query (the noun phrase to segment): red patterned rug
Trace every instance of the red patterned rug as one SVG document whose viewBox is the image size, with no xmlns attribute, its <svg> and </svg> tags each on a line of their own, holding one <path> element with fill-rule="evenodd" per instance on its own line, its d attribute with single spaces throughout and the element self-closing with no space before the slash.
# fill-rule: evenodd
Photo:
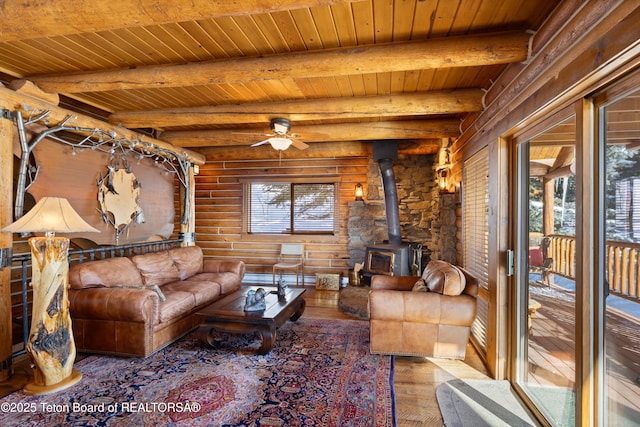
<svg viewBox="0 0 640 427">
<path fill-rule="evenodd" d="M 369 325 L 366 321 L 313 319 L 303 317 L 294 323 L 288 322 L 278 329 L 276 343 L 269 354 L 261 356 L 254 353 L 260 344 L 257 336 L 227 335 L 217 350 L 203 347 L 193 333 L 147 359 L 100 356 L 90 356 L 76 363 L 75 367 L 84 374 L 79 384 L 59 393 L 42 396 L 27 396 L 19 391 L 0 400 L 0 426 L 288 426 L 371 426 L 376 427 L 395 426 L 393 383 L 393 357 L 369 354 Z"/>
</svg>

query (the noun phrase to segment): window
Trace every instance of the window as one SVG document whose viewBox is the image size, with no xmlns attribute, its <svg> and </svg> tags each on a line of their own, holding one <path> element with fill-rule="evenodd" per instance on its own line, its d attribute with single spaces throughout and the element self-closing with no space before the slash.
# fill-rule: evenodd
<svg viewBox="0 0 640 427">
<path fill-rule="evenodd" d="M 246 231 L 250 233 L 308 234 L 333 234 L 334 230 L 335 194 L 335 183 L 302 183 L 280 182 L 253 182 L 246 185 Z"/>
</svg>

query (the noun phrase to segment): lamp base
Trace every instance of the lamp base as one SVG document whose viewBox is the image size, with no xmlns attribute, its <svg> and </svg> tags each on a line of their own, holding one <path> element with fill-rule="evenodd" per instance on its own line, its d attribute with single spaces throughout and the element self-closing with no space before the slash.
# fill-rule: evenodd
<svg viewBox="0 0 640 427">
<path fill-rule="evenodd" d="M 33 382 L 27 383 L 23 389 L 23 393 L 30 395 L 42 395 L 54 393 L 68 388 L 74 385 L 79 382 L 82 378 L 82 373 L 76 369 L 72 369 L 71 375 L 63 380 L 55 384 L 49 385 L 40 385 Z"/>
</svg>

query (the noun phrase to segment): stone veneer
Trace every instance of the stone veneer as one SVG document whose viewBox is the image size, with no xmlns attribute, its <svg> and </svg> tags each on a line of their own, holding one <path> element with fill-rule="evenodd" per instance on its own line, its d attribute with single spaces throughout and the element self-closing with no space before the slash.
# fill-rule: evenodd
<svg viewBox="0 0 640 427">
<path fill-rule="evenodd" d="M 399 205 L 399 215 L 402 238 L 405 243 L 423 243 L 423 265 L 430 259 L 440 259 L 455 263 L 456 259 L 456 195 L 440 194 L 434 178 L 434 156 L 401 156 L 393 162 Z M 349 265 L 352 269 L 354 264 L 364 261 L 366 247 L 378 243 L 388 240 L 382 181 L 377 161 L 371 159 L 369 163 L 368 181 L 365 185 L 365 200 L 350 202 L 349 209 L 348 231 L 349 237 Z"/>
</svg>

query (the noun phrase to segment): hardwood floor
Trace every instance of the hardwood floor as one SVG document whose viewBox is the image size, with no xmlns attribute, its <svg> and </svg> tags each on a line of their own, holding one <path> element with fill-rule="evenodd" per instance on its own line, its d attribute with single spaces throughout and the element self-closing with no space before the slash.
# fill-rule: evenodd
<svg viewBox="0 0 640 427">
<path fill-rule="evenodd" d="M 443 426 L 443 422 L 436 398 L 436 389 L 438 385 L 453 379 L 489 379 L 488 372 L 473 346 L 469 344 L 467 350 L 467 356 L 464 361 L 414 357 L 395 357 L 395 365 L 394 386 L 396 397 L 396 414 L 398 427 L 420 427 Z M 337 306 L 339 293 L 335 291 L 317 291 L 311 287 L 307 287 L 304 296 L 307 304 L 304 316 L 319 318 L 344 319 L 354 319 L 338 311 Z"/>
<path fill-rule="evenodd" d="M 464 361 L 413 357 L 395 357 L 395 365 L 394 386 L 395 390 L 397 423 L 398 427 L 421 427 L 442 426 L 443 422 L 436 398 L 436 390 L 437 386 L 449 380 L 458 378 L 471 379 L 477 379 L 488 378 L 488 373 L 477 353 L 470 344 L 467 350 L 467 357 Z M 304 296 L 306 303 L 306 308 L 303 316 L 316 318 L 339 319 L 354 319 L 338 311 L 338 291 L 316 291 L 314 287 L 307 286 Z M 10 380 L 0 384 L 0 397 L 22 388 L 29 379 L 30 373 L 28 358 L 13 364 L 15 373 Z"/>
</svg>

